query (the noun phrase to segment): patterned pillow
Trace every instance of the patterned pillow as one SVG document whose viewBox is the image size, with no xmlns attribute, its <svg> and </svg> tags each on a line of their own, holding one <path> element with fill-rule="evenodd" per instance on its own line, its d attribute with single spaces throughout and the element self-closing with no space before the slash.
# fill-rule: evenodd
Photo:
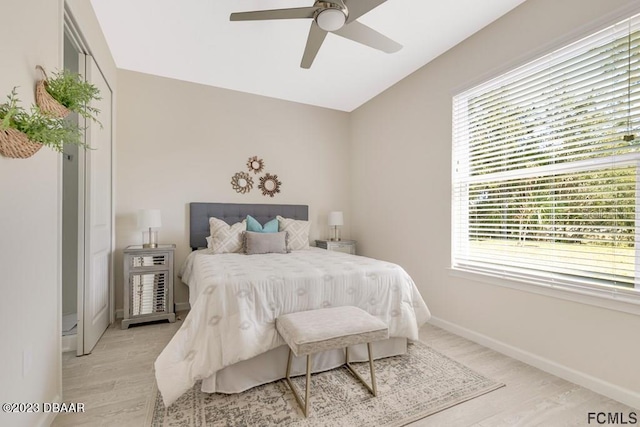
<svg viewBox="0 0 640 427">
<path fill-rule="evenodd" d="M 290 250 L 303 250 L 309 248 L 309 243 L 310 221 L 296 220 L 279 216 L 277 217 L 279 224 L 279 231 L 286 231 L 289 233 L 288 240 Z"/>
<path fill-rule="evenodd" d="M 212 216 L 209 220 L 211 239 L 211 247 L 216 254 L 227 253 L 238 253 L 242 251 L 242 234 L 246 228 L 246 220 L 229 226 L 226 222 Z"/>
</svg>

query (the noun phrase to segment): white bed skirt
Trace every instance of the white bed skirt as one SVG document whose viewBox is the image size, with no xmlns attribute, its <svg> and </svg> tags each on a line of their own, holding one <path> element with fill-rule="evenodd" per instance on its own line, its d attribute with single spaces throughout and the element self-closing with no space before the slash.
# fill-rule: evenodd
<svg viewBox="0 0 640 427">
<path fill-rule="evenodd" d="M 284 345 L 252 358 L 227 367 L 219 371 L 215 374 L 203 380 L 201 390 L 208 393 L 216 392 L 229 394 L 242 392 L 253 387 L 285 378 L 288 353 L 288 346 Z M 312 373 L 320 372 L 336 368 L 345 363 L 344 349 L 336 349 L 314 354 L 312 358 Z M 387 340 L 372 343 L 373 355 L 375 359 L 405 354 L 407 350 L 407 338 L 391 338 Z M 350 361 L 359 362 L 369 361 L 366 343 L 350 347 Z M 306 374 L 306 357 L 294 357 L 292 364 L 292 376 Z"/>
</svg>

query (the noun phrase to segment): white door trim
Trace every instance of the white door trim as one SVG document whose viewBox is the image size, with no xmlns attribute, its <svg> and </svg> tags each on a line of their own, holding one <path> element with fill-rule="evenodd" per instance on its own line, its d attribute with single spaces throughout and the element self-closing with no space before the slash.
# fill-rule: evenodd
<svg viewBox="0 0 640 427">
<path fill-rule="evenodd" d="M 77 350 L 77 356 L 85 354 L 84 338 L 86 331 L 84 314 L 85 308 L 85 285 L 89 271 L 86 264 L 89 260 L 87 254 L 86 216 L 88 207 L 86 203 L 89 199 L 87 194 L 88 190 L 86 184 L 89 171 L 85 166 L 86 162 L 85 150 L 79 150 L 78 157 L 79 168 L 78 191 L 78 207 L 79 211 L 78 220 L 78 299 Z M 104 125 L 109 127 L 111 135 L 111 168 L 110 191 L 111 200 L 110 219 L 111 232 L 110 239 L 110 252 L 108 269 L 109 279 L 108 314 L 110 323 L 115 322 L 115 292 L 114 269 L 115 233 L 115 142 L 113 118 L 115 96 L 111 85 L 93 57 L 94 68 L 100 73 L 111 93 L 110 114 L 111 119 L 109 123 Z M 64 30 L 75 45 L 81 57 L 80 64 L 80 74 L 85 75 L 87 63 L 87 56 L 91 54 L 91 49 L 82 34 L 71 11 L 65 3 L 64 10 Z M 85 141 L 89 140 L 89 135 L 85 135 Z"/>
</svg>

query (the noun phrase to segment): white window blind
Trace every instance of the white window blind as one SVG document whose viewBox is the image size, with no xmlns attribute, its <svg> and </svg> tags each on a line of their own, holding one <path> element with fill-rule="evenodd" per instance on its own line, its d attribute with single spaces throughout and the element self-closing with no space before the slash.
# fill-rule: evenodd
<svg viewBox="0 0 640 427">
<path fill-rule="evenodd" d="M 640 14 L 453 97 L 453 229 L 452 268 L 473 271 L 542 284 L 552 284 L 608 294 L 629 294 L 633 299 L 640 296 L 640 109 Z"/>
</svg>

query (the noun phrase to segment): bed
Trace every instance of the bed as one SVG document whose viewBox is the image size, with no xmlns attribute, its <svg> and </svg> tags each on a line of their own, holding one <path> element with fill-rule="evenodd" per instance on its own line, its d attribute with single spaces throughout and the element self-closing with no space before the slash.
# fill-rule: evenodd
<svg viewBox="0 0 640 427">
<path fill-rule="evenodd" d="M 206 248 L 210 217 L 220 218 L 231 226 L 249 215 L 264 223 L 278 216 L 298 221 L 308 221 L 308 207 L 301 205 L 278 205 L 190 203 L 190 244 L 193 250 L 180 269 L 179 277 L 189 286 L 191 310 L 178 331 L 156 360 L 155 365 L 156 380 L 166 406 L 170 405 L 201 379 L 203 392 L 239 393 L 252 387 L 284 378 L 288 351 L 286 344 L 275 329 L 275 319 L 282 314 L 333 306 L 355 305 L 388 323 L 390 339 L 374 345 L 374 359 L 406 353 L 407 340 L 418 340 L 418 329 L 429 319 L 430 313 L 411 278 L 400 266 L 388 262 L 310 247 L 285 253 L 271 253 L 256 255 L 233 253 L 214 254 Z M 317 354 L 313 361 L 313 373 L 331 369 L 344 364 L 344 352 L 339 349 Z M 353 347 L 353 361 L 367 361 L 366 345 Z M 294 360 L 292 371 L 295 375 L 304 373 L 304 360 Z"/>
</svg>

